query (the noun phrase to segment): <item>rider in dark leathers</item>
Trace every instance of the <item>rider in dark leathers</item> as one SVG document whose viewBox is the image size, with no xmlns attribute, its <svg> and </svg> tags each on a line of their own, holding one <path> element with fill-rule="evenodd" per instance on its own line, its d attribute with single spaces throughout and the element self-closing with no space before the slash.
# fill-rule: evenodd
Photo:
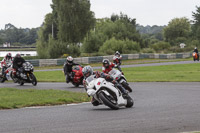
<svg viewBox="0 0 200 133">
<path fill-rule="evenodd" d="M 22 64 L 25 63 L 24 57 L 23 59 L 20 54 L 17 54 L 14 59 L 13 62 L 13 67 L 16 71 L 16 75 L 19 79 L 21 77 L 19 76 L 21 72 L 22 74 L 23 71 Z"/>
<path fill-rule="evenodd" d="M 77 63 L 75 63 L 73 62 L 73 58 L 70 56 L 68 56 L 64 65 L 63 70 L 64 68 L 64 73 L 66 77 L 66 83 L 69 83 L 71 81 L 72 71 L 72 67 L 76 65 L 81 65 Z"/>
</svg>

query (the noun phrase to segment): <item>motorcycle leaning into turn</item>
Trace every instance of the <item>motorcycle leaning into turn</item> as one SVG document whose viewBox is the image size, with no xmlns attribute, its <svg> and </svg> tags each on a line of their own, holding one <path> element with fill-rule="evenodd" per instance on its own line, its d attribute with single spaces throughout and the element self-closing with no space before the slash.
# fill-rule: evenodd
<svg viewBox="0 0 200 133">
<path fill-rule="evenodd" d="M 122 73 L 122 72 L 118 70 L 113 68 L 108 74 L 115 80 L 119 83 L 127 90 L 130 92 L 132 92 L 132 89 L 129 85 L 125 77 Z"/>
<path fill-rule="evenodd" d="M 90 96 L 91 96 L 101 104 L 103 104 L 111 108 L 112 109 L 116 110 L 123 106 L 128 108 L 132 107 L 134 103 L 133 99 L 129 96 L 128 95 L 125 99 L 122 95 L 122 92 L 110 82 L 107 81 L 103 78 L 95 78 L 93 74 L 86 79 L 87 94 Z"/>
<path fill-rule="evenodd" d="M 77 65 L 73 67 L 72 70 L 72 71 L 69 76 L 70 76 L 70 82 L 76 87 L 80 86 L 78 85 L 83 85 L 83 79 L 84 77 L 82 71 L 83 67 L 81 65 Z"/>
<path fill-rule="evenodd" d="M 28 62 L 24 62 L 22 66 L 18 72 L 15 71 L 17 70 L 13 70 L 12 74 L 12 78 L 14 82 L 20 84 L 20 85 L 24 85 L 24 83 L 32 83 L 35 87 L 37 84 L 37 80 L 34 74 L 33 75 L 34 68 L 32 64 Z"/>
</svg>

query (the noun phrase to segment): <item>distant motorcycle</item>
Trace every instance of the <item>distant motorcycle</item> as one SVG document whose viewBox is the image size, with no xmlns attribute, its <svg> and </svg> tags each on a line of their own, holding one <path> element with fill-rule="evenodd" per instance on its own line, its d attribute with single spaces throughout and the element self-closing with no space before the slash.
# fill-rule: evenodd
<svg viewBox="0 0 200 133">
<path fill-rule="evenodd" d="M 193 60 L 196 61 L 196 60 L 199 61 L 199 58 L 198 53 L 194 52 L 193 52 L 192 56 L 193 54 Z"/>
<path fill-rule="evenodd" d="M 24 83 L 32 83 L 35 87 L 37 84 L 37 80 L 34 74 L 33 75 L 34 68 L 32 64 L 28 62 L 26 62 L 22 64 L 22 66 L 21 71 L 19 75 L 16 74 L 16 70 L 14 70 L 12 74 L 12 78 L 14 82 L 20 84 L 20 85 L 24 85 Z"/>
<path fill-rule="evenodd" d="M 115 69 L 116 67 L 119 71 L 123 72 L 122 71 L 120 66 L 121 64 L 119 61 L 120 57 L 116 56 L 114 56 L 113 58 L 113 62 L 115 65 Z"/>
<path fill-rule="evenodd" d="M 133 99 L 129 96 L 125 99 L 126 98 L 123 98 L 121 91 L 117 88 L 111 82 L 107 82 L 104 78 L 94 78 L 94 75 L 92 75 L 86 79 L 87 94 L 90 96 L 91 96 L 101 104 L 103 104 L 111 108 L 116 110 L 123 106 L 127 107 L 128 108 L 132 107 L 134 103 Z"/>
<path fill-rule="evenodd" d="M 70 75 L 70 80 L 71 78 L 70 82 L 76 87 L 80 86 L 78 85 L 83 85 L 83 81 L 84 75 L 83 77 L 82 68 L 83 70 L 82 66 L 78 65 L 74 66 L 76 67 L 73 67 L 72 72 Z"/>
<path fill-rule="evenodd" d="M 124 88 L 130 92 L 132 92 L 132 89 L 129 85 L 125 77 L 122 73 L 121 71 L 120 73 L 120 71 L 116 69 L 112 69 L 108 74 L 114 79 L 117 81 L 119 82 L 117 83 L 120 83 Z"/>
</svg>

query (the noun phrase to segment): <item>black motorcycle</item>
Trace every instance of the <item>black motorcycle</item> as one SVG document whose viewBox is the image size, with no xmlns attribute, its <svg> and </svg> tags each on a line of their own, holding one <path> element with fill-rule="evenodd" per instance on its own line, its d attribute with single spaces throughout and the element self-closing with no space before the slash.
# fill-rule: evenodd
<svg viewBox="0 0 200 133">
<path fill-rule="evenodd" d="M 37 84 L 37 80 L 34 74 L 33 73 L 34 68 L 32 64 L 28 62 L 24 62 L 26 63 L 23 63 L 22 68 L 19 69 L 22 69 L 18 71 L 15 76 L 12 76 L 13 81 L 16 83 L 21 84 L 19 85 L 24 85 L 24 83 L 32 83 L 35 87 Z"/>
</svg>

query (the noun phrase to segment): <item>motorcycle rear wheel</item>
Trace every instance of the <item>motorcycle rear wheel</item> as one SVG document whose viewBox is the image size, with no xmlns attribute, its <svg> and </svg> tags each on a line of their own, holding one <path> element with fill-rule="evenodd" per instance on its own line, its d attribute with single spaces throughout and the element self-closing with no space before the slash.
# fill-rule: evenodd
<svg viewBox="0 0 200 133">
<path fill-rule="evenodd" d="M 18 84 L 22 86 L 23 84 L 24 86 L 24 83 L 21 79 L 20 81 L 19 79 Z"/>
<path fill-rule="evenodd" d="M 76 83 L 72 84 L 76 87 L 79 87 L 79 84 Z"/>
<path fill-rule="evenodd" d="M 101 92 L 99 93 L 99 97 L 103 102 L 104 104 L 112 109 L 117 110 L 119 109 L 119 106 L 116 104 L 112 102 L 111 101 L 105 93 Z M 116 102 L 117 102 L 117 101 L 116 100 Z"/>
<path fill-rule="evenodd" d="M 6 79 L 2 77 L 0 77 L 0 83 L 4 83 Z"/>
</svg>

